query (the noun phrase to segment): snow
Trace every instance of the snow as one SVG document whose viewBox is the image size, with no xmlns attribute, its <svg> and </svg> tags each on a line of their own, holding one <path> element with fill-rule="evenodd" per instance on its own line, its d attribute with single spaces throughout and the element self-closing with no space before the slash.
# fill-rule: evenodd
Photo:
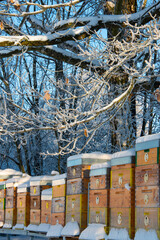
<svg viewBox="0 0 160 240">
<path fill-rule="evenodd" d="M 43 190 L 41 194 L 41 200 L 52 200 L 52 188 L 48 188 L 50 189 Z"/>
<path fill-rule="evenodd" d="M 88 240 L 95 240 L 104 239 L 106 235 L 104 228 L 105 225 L 101 224 L 89 224 L 89 226 L 83 231 L 82 232 L 80 235 L 79 239 Z"/>
<path fill-rule="evenodd" d="M 117 152 L 112 155 L 112 159 L 118 158 L 127 157 L 135 156 L 135 149 L 133 149 L 135 148 L 124 151 Z"/>
<path fill-rule="evenodd" d="M 4 222 L 0 221 L 0 227 L 3 227 L 3 223 Z"/>
<path fill-rule="evenodd" d="M 11 178 L 6 181 L 6 188 L 9 187 L 14 187 L 15 183 L 17 183 L 21 178 L 22 177 L 19 176 Z"/>
<path fill-rule="evenodd" d="M 62 236 L 70 236 L 70 237 L 74 236 L 78 236 L 80 233 L 80 229 L 78 224 L 75 220 L 75 222 L 68 222 L 63 229 L 61 233 Z"/>
<path fill-rule="evenodd" d="M 6 179 L 14 176 L 21 176 L 24 174 L 22 172 L 14 170 L 15 169 L 11 169 L 7 168 L 8 169 L 0 170 L 0 178 Z"/>
<path fill-rule="evenodd" d="M 112 228 L 109 233 L 109 234 L 106 239 L 109 240 L 109 239 L 120 240 L 130 240 L 128 233 L 129 232 L 125 229 L 124 229 L 120 228 L 122 229 Z"/>
<path fill-rule="evenodd" d="M 29 191 L 30 183 L 30 181 L 25 181 L 27 182 L 21 183 L 22 184 L 18 185 L 17 192 L 20 193 Z"/>
<path fill-rule="evenodd" d="M 108 160 L 111 159 L 111 154 L 107 154 L 99 152 L 95 152 L 91 153 L 88 153 L 80 154 L 72 156 L 70 156 L 67 160 L 67 161 L 79 159 L 79 158 L 84 159 L 104 159 Z"/>
<path fill-rule="evenodd" d="M 0 185 L 5 185 L 6 183 L 6 181 L 0 181 Z"/>
<path fill-rule="evenodd" d="M 23 186 L 27 187 L 30 182 L 29 182 L 31 177 L 28 175 L 23 176 L 25 177 L 20 178 L 18 182 L 15 183 L 15 187 L 22 187 L 20 186 L 25 187 Z"/>
<path fill-rule="evenodd" d="M 59 174 L 61 175 L 54 176 L 53 181 L 56 180 L 63 179 L 67 178 L 67 173 L 63 173 L 65 174 Z"/>
<path fill-rule="evenodd" d="M 52 186 L 62 185 L 66 183 L 66 180 L 65 179 L 67 178 L 67 174 L 65 173 L 63 174 L 61 174 L 54 177 L 52 182 Z"/>
<path fill-rule="evenodd" d="M 125 185 L 125 188 L 129 191 L 131 188 L 127 182 Z"/>
<path fill-rule="evenodd" d="M 50 224 L 42 223 L 38 226 L 38 227 L 36 231 L 39 232 L 43 233 L 47 233 L 50 227 Z"/>
<path fill-rule="evenodd" d="M 58 171 L 54 171 L 54 169 L 51 173 L 52 176 L 59 175 L 59 172 Z"/>
<path fill-rule="evenodd" d="M 51 225 L 48 231 L 46 236 L 51 237 L 55 237 L 59 238 L 61 235 L 61 234 L 63 227 L 61 224 L 57 224 L 55 225 Z"/>
<path fill-rule="evenodd" d="M 25 228 L 24 224 L 16 224 L 13 228 L 14 230 L 18 229 L 16 230 L 26 230 L 26 226 Z"/>
<path fill-rule="evenodd" d="M 54 176 L 45 175 L 43 176 L 37 176 L 31 177 L 30 182 L 30 186 L 31 186 L 46 185 L 50 183 L 51 185 L 53 178 L 54 180 Z"/>
<path fill-rule="evenodd" d="M 35 231 L 36 232 L 38 228 L 38 225 L 29 224 L 27 228 L 25 229 L 29 231 L 33 231 L 34 232 Z"/>
<path fill-rule="evenodd" d="M 107 162 L 95 164 L 91 165 L 91 171 L 93 169 L 106 168 L 110 168 L 111 166 L 111 165 L 110 161 L 107 161 Z"/>
<path fill-rule="evenodd" d="M 138 229 L 140 230 L 136 230 L 138 231 L 136 232 L 134 240 L 158 240 L 158 237 L 156 231 L 151 229 L 151 230 L 146 231 L 145 229 Z"/>
<path fill-rule="evenodd" d="M 156 134 L 154 134 L 142 137 L 141 137 L 136 140 L 136 144 L 145 142 L 149 141 L 158 140 L 160 139 L 160 133 Z"/>
<path fill-rule="evenodd" d="M 4 223 L 3 228 L 6 228 L 11 229 L 12 227 L 12 225 L 8 223 Z"/>
</svg>

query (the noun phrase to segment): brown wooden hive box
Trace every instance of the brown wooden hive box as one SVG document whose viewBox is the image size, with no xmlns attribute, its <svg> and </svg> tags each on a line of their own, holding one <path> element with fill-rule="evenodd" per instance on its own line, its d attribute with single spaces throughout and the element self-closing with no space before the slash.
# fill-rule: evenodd
<svg viewBox="0 0 160 240">
<path fill-rule="evenodd" d="M 30 186 L 30 196 L 40 196 L 41 195 L 41 191 L 45 190 L 46 189 L 51 188 L 51 186 L 50 185 L 46 185 L 42 186 L 38 185 L 36 186 Z"/>
<path fill-rule="evenodd" d="M 5 208 L 5 198 L 0 198 L 0 210 L 4 210 Z"/>
<path fill-rule="evenodd" d="M 13 225 L 15 225 L 17 221 L 17 209 L 15 208 L 11 208 L 13 209 L 5 209 L 5 223 L 7 219 L 8 220 L 12 222 L 10 223 Z"/>
<path fill-rule="evenodd" d="M 0 198 L 5 198 L 6 194 L 6 189 L 0 189 Z"/>
<path fill-rule="evenodd" d="M 41 223 L 51 224 L 51 212 L 46 212 L 43 210 L 41 210 Z"/>
<path fill-rule="evenodd" d="M 41 207 L 41 196 L 30 196 L 30 208 L 33 209 L 40 209 Z"/>
<path fill-rule="evenodd" d="M 52 186 L 52 196 L 53 198 L 60 197 L 65 197 L 66 193 L 66 184 L 62 184 L 60 185 Z"/>
<path fill-rule="evenodd" d="M 131 239 L 132 238 L 134 237 L 135 229 L 135 209 L 133 208 L 111 208 L 110 211 L 110 227 L 113 228 L 126 228 L 128 231 Z"/>
<path fill-rule="evenodd" d="M 89 210 L 89 223 L 104 224 L 107 226 L 109 226 L 109 208 L 102 208 L 94 207 L 90 207 Z"/>
<path fill-rule="evenodd" d="M 142 187 L 137 187 L 136 190 L 136 207 L 159 207 L 160 205 L 160 201 L 159 190 L 160 192 L 159 186 L 146 186 Z"/>
<path fill-rule="evenodd" d="M 156 164 L 158 163 L 159 165 L 159 156 L 160 148 L 152 148 L 145 150 L 137 151 L 137 157 L 136 164 L 137 166 L 144 165 L 152 164 Z"/>
<path fill-rule="evenodd" d="M 41 200 L 41 211 L 46 212 L 44 213 L 48 212 L 46 213 L 51 213 L 52 200 Z"/>
<path fill-rule="evenodd" d="M 113 208 L 119 208 L 117 207 L 121 208 L 125 207 L 126 208 L 130 208 L 131 206 L 135 206 L 135 189 L 132 189 L 128 190 L 124 188 L 120 188 L 118 189 L 111 189 L 110 192 L 110 207 Z"/>
<path fill-rule="evenodd" d="M 30 209 L 26 210 L 28 209 L 22 208 L 18 208 L 17 211 L 17 223 L 20 224 L 24 224 L 24 226 L 28 226 L 30 222 Z"/>
<path fill-rule="evenodd" d="M 72 212 L 72 213 L 76 211 L 83 212 L 87 211 L 87 204 L 88 198 L 87 194 L 78 194 L 76 195 L 72 195 L 66 196 L 66 213 L 68 212 Z"/>
<path fill-rule="evenodd" d="M 104 207 L 109 207 L 109 193 L 110 193 L 109 189 L 101 189 L 99 190 L 90 190 L 89 193 L 89 207 L 101 207 L 106 208 Z"/>
<path fill-rule="evenodd" d="M 52 211 L 51 209 L 52 213 L 56 213 L 65 212 L 65 197 L 61 197 L 57 198 L 53 198 L 52 201 Z"/>
<path fill-rule="evenodd" d="M 62 225 L 63 227 L 65 224 L 65 213 L 52 213 L 51 216 L 51 223 L 52 225 L 56 225 L 58 223 Z"/>
<path fill-rule="evenodd" d="M 122 164 L 124 165 L 112 166 L 111 171 L 111 188 L 120 188 L 125 187 L 125 184 L 129 184 L 132 187 L 136 186 L 135 185 L 135 164 Z"/>
<path fill-rule="evenodd" d="M 41 222 L 41 211 L 39 208 L 38 210 L 36 209 L 33 210 L 32 208 L 30 211 L 30 224 L 32 224 L 39 225 Z"/>
<path fill-rule="evenodd" d="M 6 196 L 16 196 L 17 189 L 13 187 L 7 187 L 6 190 Z"/>
<path fill-rule="evenodd" d="M 80 227 L 80 230 L 82 230 L 86 228 L 87 226 L 87 212 L 85 212 L 75 211 L 74 213 L 70 212 L 67 212 L 66 215 L 66 222 L 70 222 L 77 221 Z"/>
<path fill-rule="evenodd" d="M 29 207 L 30 209 L 30 197 L 29 193 L 26 195 L 22 195 L 18 193 L 17 198 L 17 208 L 25 208 Z"/>
<path fill-rule="evenodd" d="M 16 208 L 16 204 L 17 206 L 16 202 L 18 200 L 14 197 L 6 197 L 6 208 Z"/>
<path fill-rule="evenodd" d="M 139 186 L 148 186 L 159 185 L 160 183 L 160 165 L 158 164 L 153 164 L 149 165 L 144 165 L 136 167 L 135 178 L 135 183 L 136 187 Z"/>
<path fill-rule="evenodd" d="M 88 188 L 89 178 L 84 179 L 78 178 L 75 179 L 67 180 L 67 195 L 81 194 L 86 193 L 88 192 Z"/>
<path fill-rule="evenodd" d="M 158 208 L 136 208 L 136 219 L 135 217 L 136 221 L 135 220 L 136 224 L 136 229 L 142 228 L 147 230 L 152 229 L 159 230 L 160 228 L 160 221 L 159 223 L 160 215 L 160 209 Z"/>
<path fill-rule="evenodd" d="M 89 178 L 90 166 L 91 165 L 79 165 L 75 166 L 72 166 L 67 168 L 67 179 L 83 178 Z"/>
<path fill-rule="evenodd" d="M 95 176 L 91 176 L 90 179 L 90 188 L 91 190 L 102 189 L 109 189 L 110 187 L 110 175 L 108 172 L 108 175 Z"/>
<path fill-rule="evenodd" d="M 4 222 L 5 210 L 0 210 L 0 221 Z"/>
</svg>

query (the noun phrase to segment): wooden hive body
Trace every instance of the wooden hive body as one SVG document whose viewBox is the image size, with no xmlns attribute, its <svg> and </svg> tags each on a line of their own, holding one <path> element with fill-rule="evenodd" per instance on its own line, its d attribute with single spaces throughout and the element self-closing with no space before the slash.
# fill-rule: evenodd
<svg viewBox="0 0 160 240">
<path fill-rule="evenodd" d="M 52 188 L 45 190 L 42 191 L 41 196 L 41 223 L 51 224 L 51 214 L 52 198 Z"/>
</svg>

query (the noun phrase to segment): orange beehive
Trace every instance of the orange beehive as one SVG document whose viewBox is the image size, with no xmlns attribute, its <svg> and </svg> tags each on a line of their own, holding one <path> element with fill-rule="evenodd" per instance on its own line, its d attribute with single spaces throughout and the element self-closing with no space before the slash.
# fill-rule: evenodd
<svg viewBox="0 0 160 240">
<path fill-rule="evenodd" d="M 80 178 L 76 178 L 76 179 L 67 180 L 67 195 L 82 194 L 86 194 L 88 192 L 88 188 L 89 178 L 84 179 Z"/>
<path fill-rule="evenodd" d="M 133 238 L 135 233 L 135 151 L 136 150 L 133 149 L 129 150 L 116 153 L 112 155 L 111 164 L 111 179 L 110 202 L 110 227 L 113 228 L 119 228 L 117 229 L 125 228 L 127 229 L 129 234 L 130 238 Z"/>
<path fill-rule="evenodd" d="M 38 209 L 30 209 L 30 224 L 37 225 L 39 225 L 41 222 L 41 210 L 40 209 L 36 210 Z"/>
<path fill-rule="evenodd" d="M 109 198 L 110 190 L 108 189 L 101 189 L 99 190 L 90 190 L 89 193 L 89 206 L 90 208 L 97 207 L 95 208 L 100 207 L 105 208 L 109 207 Z"/>
<path fill-rule="evenodd" d="M 152 207 L 150 208 L 154 207 L 158 208 L 160 204 L 160 198 L 159 193 L 160 189 L 159 186 L 145 186 L 143 187 L 137 187 L 136 190 L 136 207 Z"/>
<path fill-rule="evenodd" d="M 65 213 L 63 212 L 61 213 L 51 213 L 51 223 L 52 225 L 61 224 L 63 227 L 65 224 Z"/>
<path fill-rule="evenodd" d="M 51 214 L 52 198 L 52 188 L 44 190 L 43 190 L 41 194 L 41 223 L 44 223 L 51 224 Z"/>
<path fill-rule="evenodd" d="M 106 226 L 109 226 L 109 208 L 101 207 L 100 208 L 96 207 L 90 207 L 89 212 L 89 223 L 92 224 L 92 223 L 103 224 Z"/>
</svg>

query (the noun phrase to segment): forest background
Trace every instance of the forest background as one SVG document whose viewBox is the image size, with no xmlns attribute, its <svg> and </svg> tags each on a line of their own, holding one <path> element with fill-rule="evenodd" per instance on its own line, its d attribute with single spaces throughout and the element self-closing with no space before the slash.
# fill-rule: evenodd
<svg viewBox="0 0 160 240">
<path fill-rule="evenodd" d="M 160 1 L 154 0 L 74 0 L 70 1 L 62 0 L 35 0 L 26 1 L 10 0 L 6 1 L 0 0 L 0 64 L 0 168 L 14 168 L 32 175 L 49 174 L 53 169 L 63 173 L 66 169 L 66 160 L 70 155 L 98 151 L 112 153 L 134 147 L 137 137 L 160 132 L 160 88 L 160 70 L 159 66 L 160 30 L 159 18 L 160 14 Z"/>
</svg>

